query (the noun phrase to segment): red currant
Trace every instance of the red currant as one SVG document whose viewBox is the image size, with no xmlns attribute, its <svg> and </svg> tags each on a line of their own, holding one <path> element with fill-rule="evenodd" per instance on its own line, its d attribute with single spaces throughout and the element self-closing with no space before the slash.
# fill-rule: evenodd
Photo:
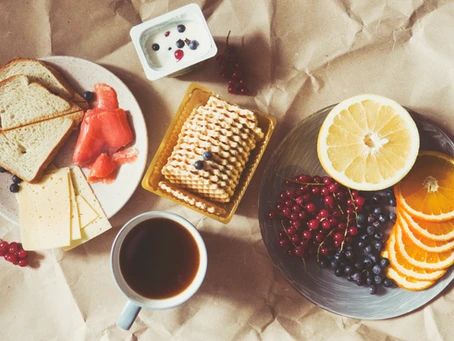
<svg viewBox="0 0 454 341">
<path fill-rule="evenodd" d="M 234 94 L 236 94 L 236 87 L 232 85 L 229 85 L 228 88 L 228 92 Z"/>
<path fill-rule="evenodd" d="M 280 239 L 279 242 L 279 246 L 282 247 L 288 247 L 289 243 L 289 240 L 287 239 Z"/>
<path fill-rule="evenodd" d="M 340 200 L 343 200 L 341 199 L 345 198 L 345 193 L 346 192 L 340 191 L 336 193 L 336 197 Z"/>
<path fill-rule="evenodd" d="M 316 210 L 316 205 L 313 203 L 310 202 L 306 204 L 306 211 L 310 213 L 314 213 Z"/>
<path fill-rule="evenodd" d="M 235 80 L 240 80 L 242 77 L 243 76 L 241 71 L 234 71 L 232 74 L 232 78 Z"/>
<path fill-rule="evenodd" d="M 312 238 L 312 234 L 311 231 L 307 230 L 305 230 L 302 235 L 304 239 L 310 240 Z"/>
<path fill-rule="evenodd" d="M 324 238 L 325 238 L 324 234 L 320 233 L 317 233 L 315 236 L 315 240 L 320 243 L 323 242 Z"/>
<path fill-rule="evenodd" d="M 321 186 L 320 193 L 323 196 L 329 195 L 329 193 L 330 193 L 328 188 L 325 186 L 323 186 L 322 188 Z"/>
<path fill-rule="evenodd" d="M 17 252 L 18 252 L 19 248 L 18 243 L 14 242 L 11 242 L 9 245 L 9 253 L 14 254 Z"/>
<path fill-rule="evenodd" d="M 16 265 L 17 263 L 18 265 L 18 259 L 16 255 L 15 254 L 11 254 L 10 252 L 8 259 L 7 260 Z"/>
<path fill-rule="evenodd" d="M 305 194 L 301 197 L 303 198 L 303 202 L 306 203 L 310 202 L 311 198 L 312 197 L 308 194 Z"/>
<path fill-rule="evenodd" d="M 297 235 L 293 235 L 291 238 L 292 243 L 297 244 L 301 241 L 301 238 Z"/>
<path fill-rule="evenodd" d="M 359 196 L 358 195 L 355 199 L 355 204 L 358 206 L 363 206 L 365 202 L 365 199 L 363 197 Z"/>
<path fill-rule="evenodd" d="M 302 257 L 304 254 L 304 248 L 301 246 L 297 246 L 296 248 L 295 246 L 294 252 L 295 256 Z"/>
<path fill-rule="evenodd" d="M 300 220 L 296 220 L 292 222 L 293 227 L 296 229 L 300 229 L 301 227 L 301 222 Z"/>
<path fill-rule="evenodd" d="M 313 177 L 313 182 L 318 183 L 322 183 L 323 181 L 322 177 L 321 177 L 317 175 Z"/>
<path fill-rule="evenodd" d="M 321 247 L 320 249 L 320 253 L 325 256 L 328 256 L 329 252 L 329 249 L 326 247 Z"/>
<path fill-rule="evenodd" d="M 299 189 L 304 193 L 308 193 L 312 190 L 311 189 L 308 185 L 304 184 L 305 185 L 301 185 Z"/>
<path fill-rule="evenodd" d="M 310 244 L 309 240 L 306 239 L 302 239 L 301 242 L 300 241 L 302 247 L 304 248 L 308 248 Z M 304 236 L 302 237 L 304 238 Z"/>
<path fill-rule="evenodd" d="M 286 230 L 287 234 L 290 236 L 294 235 L 296 233 L 296 229 L 293 227 L 288 227 Z"/>
<path fill-rule="evenodd" d="M 290 216 L 291 212 L 291 210 L 287 207 L 286 207 L 282 209 L 282 214 L 287 217 Z"/>
<path fill-rule="evenodd" d="M 327 176 L 323 177 L 323 183 L 328 186 L 329 185 L 333 183 L 333 179 L 330 177 Z"/>
<path fill-rule="evenodd" d="M 288 198 L 293 198 L 295 194 L 295 191 L 292 189 L 287 189 L 286 192 L 285 192 Z"/>
<path fill-rule="evenodd" d="M 334 202 L 334 197 L 329 195 L 328 195 L 326 196 L 325 196 L 323 200 L 324 200 L 324 204 L 327 205 L 334 205 L 335 201 Z"/>
<path fill-rule="evenodd" d="M 293 206 L 293 200 L 289 199 L 285 200 L 284 204 L 286 207 L 290 207 Z"/>
<path fill-rule="evenodd" d="M 313 220 L 309 220 L 307 224 L 309 229 L 313 230 L 318 228 L 319 222 L 317 219 L 311 219 Z"/>
<path fill-rule="evenodd" d="M 299 218 L 298 213 L 294 213 L 296 212 L 292 213 L 291 212 L 290 219 L 291 221 L 295 221 L 299 220 Z"/>
<path fill-rule="evenodd" d="M 328 188 L 331 193 L 336 193 L 339 189 L 339 184 L 337 183 L 333 183 L 329 185 Z"/>
<path fill-rule="evenodd" d="M 347 227 L 345 223 L 339 223 L 338 225 L 338 229 L 343 230 L 345 230 Z"/>
<path fill-rule="evenodd" d="M 322 228 L 326 230 L 330 229 L 331 225 L 329 221 L 330 220 L 323 220 L 321 223 Z"/>
<path fill-rule="evenodd" d="M 302 207 L 298 205 L 293 205 L 292 207 L 292 211 L 296 213 L 298 213 L 302 211 Z"/>
<path fill-rule="evenodd" d="M 354 236 L 358 234 L 358 230 L 356 226 L 351 226 L 350 228 L 349 226 L 348 233 L 352 236 Z"/>
<path fill-rule="evenodd" d="M 21 259 L 25 259 L 27 257 L 28 253 L 26 250 L 21 249 L 15 254 Z"/>
<path fill-rule="evenodd" d="M 341 241 L 345 238 L 344 237 L 343 233 L 339 232 L 335 233 L 333 236 L 333 240 L 336 241 Z"/>
<path fill-rule="evenodd" d="M 298 213 L 299 219 L 304 220 L 308 217 L 308 215 L 306 211 L 302 211 Z"/>
</svg>

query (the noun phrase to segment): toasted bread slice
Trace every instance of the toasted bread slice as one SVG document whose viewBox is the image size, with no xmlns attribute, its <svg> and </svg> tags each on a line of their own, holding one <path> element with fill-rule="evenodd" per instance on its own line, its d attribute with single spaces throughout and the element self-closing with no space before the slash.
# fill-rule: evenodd
<svg viewBox="0 0 454 341">
<path fill-rule="evenodd" d="M 14 76 L 0 82 L 0 127 L 3 131 L 24 126 L 30 124 L 45 120 L 70 114 L 77 125 L 83 118 L 83 110 L 78 106 L 57 95 L 55 95 L 39 83 L 30 82 L 29 78 L 22 75 Z"/>
<path fill-rule="evenodd" d="M 76 92 L 56 69 L 44 62 L 35 59 L 23 58 L 19 58 L 12 60 L 0 68 L 0 82 L 12 76 L 19 75 L 23 75 L 29 77 L 32 82 L 40 83 L 54 93 L 76 104 L 86 111 L 88 108 L 88 104 L 81 95 Z"/>
<path fill-rule="evenodd" d="M 52 161 L 57 152 L 69 136 L 75 123 L 71 118 L 60 117 L 35 123 L 22 127 L 5 131 L 0 133 L 0 165 L 13 174 L 30 183 L 37 182 L 46 168 Z"/>
</svg>

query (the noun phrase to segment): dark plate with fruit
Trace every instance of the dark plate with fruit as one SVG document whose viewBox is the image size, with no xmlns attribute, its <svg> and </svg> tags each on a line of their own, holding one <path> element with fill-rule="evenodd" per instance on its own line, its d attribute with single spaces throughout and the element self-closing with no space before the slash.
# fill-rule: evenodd
<svg viewBox="0 0 454 341">
<path fill-rule="evenodd" d="M 315 304 L 328 311 L 351 318 L 376 320 L 391 318 L 408 313 L 426 304 L 440 293 L 454 278 L 452 266 L 431 288 L 420 291 L 411 291 L 399 288 L 383 274 L 388 262 L 380 257 L 380 252 L 393 225 L 395 199 L 391 190 L 376 192 L 358 192 L 334 185 L 319 163 L 316 150 L 318 131 L 333 105 L 317 112 L 300 122 L 285 138 L 274 152 L 267 164 L 262 181 L 259 198 L 259 219 L 263 241 L 274 264 L 294 289 Z M 419 114 L 409 110 L 417 124 L 421 139 L 421 149 L 436 150 L 454 156 L 454 143 L 442 130 Z M 333 209 L 326 209 L 326 197 L 334 192 L 338 201 Z M 308 206 L 315 214 L 300 213 L 300 207 L 307 211 Z M 361 207 L 360 212 L 351 212 L 351 206 Z M 320 222 L 315 221 L 318 214 Z M 342 228 L 339 224 L 349 225 Z"/>
</svg>

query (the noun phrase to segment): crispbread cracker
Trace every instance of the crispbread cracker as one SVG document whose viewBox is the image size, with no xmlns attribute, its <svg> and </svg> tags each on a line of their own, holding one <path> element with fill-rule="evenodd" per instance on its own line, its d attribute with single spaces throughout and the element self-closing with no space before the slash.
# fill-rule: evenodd
<svg viewBox="0 0 454 341">
<path fill-rule="evenodd" d="M 229 202 L 240 180 L 243 171 L 249 159 L 251 151 L 255 148 L 257 141 L 263 138 L 263 133 L 259 127 L 257 118 L 252 111 L 239 108 L 212 96 L 205 105 L 194 109 L 183 124 L 176 145 L 161 172 L 170 184 L 165 185 L 163 189 L 175 196 L 175 189 L 169 189 L 172 183 L 216 202 Z M 207 151 L 211 152 L 212 157 L 207 160 L 203 160 L 203 154 Z M 198 170 L 195 166 L 196 161 L 202 161 L 203 167 Z M 185 196 L 180 193 L 180 197 Z"/>
<path fill-rule="evenodd" d="M 171 195 L 175 198 L 191 205 L 209 213 L 215 214 L 220 216 L 226 213 L 225 209 L 216 206 L 205 200 L 201 199 L 194 199 L 192 193 L 180 188 L 179 188 L 172 184 L 161 180 L 158 184 L 159 187 L 166 192 Z"/>
<path fill-rule="evenodd" d="M 256 141 L 263 139 L 264 135 L 263 131 L 258 127 L 258 120 L 255 114 L 251 111 L 247 109 L 237 107 L 230 104 L 216 97 L 212 96 L 208 99 L 207 105 L 212 108 L 223 109 L 227 110 L 230 114 L 230 116 L 236 117 L 237 115 L 239 116 L 238 120 L 242 123 L 247 125 L 251 129 L 253 130 L 256 136 Z"/>
</svg>

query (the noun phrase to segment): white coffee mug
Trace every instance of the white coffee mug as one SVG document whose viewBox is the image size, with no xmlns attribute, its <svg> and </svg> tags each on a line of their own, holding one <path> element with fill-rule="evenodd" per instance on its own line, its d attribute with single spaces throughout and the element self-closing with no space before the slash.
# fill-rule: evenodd
<svg viewBox="0 0 454 341">
<path fill-rule="evenodd" d="M 117 320 L 117 326 L 123 329 L 129 329 L 142 308 L 157 310 L 167 309 L 177 307 L 192 297 L 197 291 L 204 280 L 207 268 L 207 254 L 206 247 L 202 238 L 198 231 L 190 222 L 178 215 L 169 212 L 159 211 L 150 211 L 139 215 L 133 218 L 124 225 L 117 235 L 113 243 L 111 254 L 111 268 L 114 279 L 119 289 L 128 300 L 128 302 Z M 194 278 L 190 284 L 181 292 L 172 297 L 160 299 L 153 299 L 145 297 L 134 291 L 127 283 L 122 273 L 120 266 L 120 251 L 127 235 L 140 223 L 152 219 L 166 219 L 174 221 L 187 230 L 191 235 L 196 243 L 199 253 L 199 265 Z"/>
</svg>

